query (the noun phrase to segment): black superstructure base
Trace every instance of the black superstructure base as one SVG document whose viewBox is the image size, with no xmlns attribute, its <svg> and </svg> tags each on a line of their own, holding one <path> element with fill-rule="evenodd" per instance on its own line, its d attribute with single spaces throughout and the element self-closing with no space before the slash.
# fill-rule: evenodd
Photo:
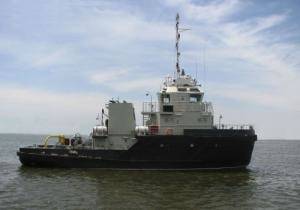
<svg viewBox="0 0 300 210">
<path fill-rule="evenodd" d="M 204 135 L 206 136 L 188 134 L 180 136 L 139 136 L 137 143 L 128 150 L 113 150 L 91 149 L 69 149 L 47 148 L 38 147 L 34 148 L 30 147 L 21 148 L 17 153 L 23 165 L 43 167 L 85 168 L 99 168 L 122 169 L 176 169 L 180 170 L 189 169 L 229 168 L 246 167 L 250 162 L 254 144 L 257 138 L 256 135 L 224 135 L 220 136 L 212 135 Z"/>
</svg>

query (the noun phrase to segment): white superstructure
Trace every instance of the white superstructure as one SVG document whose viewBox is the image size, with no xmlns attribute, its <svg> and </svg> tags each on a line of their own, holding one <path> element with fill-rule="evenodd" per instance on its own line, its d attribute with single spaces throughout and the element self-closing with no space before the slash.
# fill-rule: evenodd
<svg viewBox="0 0 300 210">
<path fill-rule="evenodd" d="M 145 102 L 143 108 L 144 108 L 142 113 L 145 125 L 149 126 L 151 132 L 151 126 L 157 126 L 158 134 L 182 135 L 184 129 L 211 129 L 213 126 L 213 108 L 211 103 L 203 101 L 204 93 L 200 90 L 201 86 L 198 85 L 196 80 L 189 76 L 183 73 L 176 79 L 167 78 L 162 88 L 158 94 L 158 102 Z"/>
<path fill-rule="evenodd" d="M 149 127 L 149 131 L 152 133 L 172 135 L 182 135 L 185 129 L 211 129 L 213 126 L 213 108 L 211 103 L 203 101 L 204 92 L 202 92 L 200 88 L 201 86 L 197 84 L 197 81 L 190 76 L 185 74 L 184 70 L 180 68 L 180 55 L 179 48 L 180 32 L 184 31 L 189 29 L 179 28 L 179 16 L 177 13 L 176 20 L 176 43 L 175 47 L 176 51 L 176 78 L 167 77 L 162 88 L 158 94 L 158 102 L 154 103 L 152 102 L 143 104 L 143 109 L 142 113 L 143 117 L 143 124 Z"/>
</svg>

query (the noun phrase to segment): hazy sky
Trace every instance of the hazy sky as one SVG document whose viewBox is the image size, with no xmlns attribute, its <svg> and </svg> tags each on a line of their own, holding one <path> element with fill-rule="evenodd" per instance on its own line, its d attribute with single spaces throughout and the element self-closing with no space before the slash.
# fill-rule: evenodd
<svg viewBox="0 0 300 210">
<path fill-rule="evenodd" d="M 254 125 L 260 138 L 300 138 L 300 12 L 300 2 L 296 0 L 292 1 L 273 1 L 229 0 L 203 1 L 181 0 L 133 1 L 68 0 L 38 1 L 8 0 L 0 2 L 0 132 L 29 133 L 71 133 L 78 132 L 87 134 L 96 122 L 95 118 L 107 100 L 118 97 L 134 103 L 137 111 L 140 112 L 142 101 L 149 100 L 145 95 L 145 91 L 150 91 L 154 97 L 164 77 L 173 74 L 175 66 L 175 15 L 179 11 L 182 26 L 193 30 L 183 32 L 181 42 L 182 66 L 188 74 L 197 76 L 205 92 L 205 99 L 213 102 L 217 121 L 219 113 L 223 114 L 223 123 L 249 123 Z"/>
</svg>

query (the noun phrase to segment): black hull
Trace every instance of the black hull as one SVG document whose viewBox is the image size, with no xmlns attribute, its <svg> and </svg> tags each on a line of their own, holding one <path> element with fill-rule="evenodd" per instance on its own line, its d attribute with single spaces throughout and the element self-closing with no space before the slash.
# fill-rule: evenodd
<svg viewBox="0 0 300 210">
<path fill-rule="evenodd" d="M 139 170 L 144 169 L 174 169 L 178 170 L 197 169 L 235 168 L 246 167 L 250 162 L 254 144 L 257 138 L 256 135 L 249 136 L 245 135 L 241 136 L 186 136 L 142 136 L 138 137 L 138 142 L 128 150 L 111 150 L 89 149 L 79 149 L 71 150 L 67 149 L 41 148 L 20 148 L 18 153 L 21 163 L 26 166 L 47 167 L 80 168 L 94 168 L 117 169 L 135 169 Z"/>
</svg>

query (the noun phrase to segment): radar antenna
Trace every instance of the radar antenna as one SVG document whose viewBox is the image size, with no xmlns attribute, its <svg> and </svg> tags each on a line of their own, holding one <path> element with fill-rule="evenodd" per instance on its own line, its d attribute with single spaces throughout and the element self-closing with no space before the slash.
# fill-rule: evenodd
<svg viewBox="0 0 300 210">
<path fill-rule="evenodd" d="M 189 30 L 191 29 L 187 29 L 179 28 L 179 15 L 177 12 L 176 19 L 176 46 L 175 44 L 176 52 L 176 68 L 177 78 L 179 78 L 179 76 L 180 76 L 182 72 L 180 71 L 182 71 L 180 67 L 180 57 L 179 46 L 180 36 L 180 32 L 187 31 L 185 30 Z"/>
</svg>

